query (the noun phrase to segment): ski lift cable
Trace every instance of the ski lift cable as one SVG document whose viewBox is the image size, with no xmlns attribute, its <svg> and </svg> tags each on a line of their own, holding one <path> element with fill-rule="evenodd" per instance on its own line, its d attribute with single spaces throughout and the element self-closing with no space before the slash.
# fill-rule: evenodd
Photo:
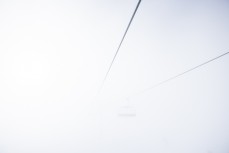
<svg viewBox="0 0 229 153">
<path fill-rule="evenodd" d="M 141 2 L 141 0 L 139 0 L 137 5 L 134 11 L 134 13 L 133 13 L 128 25 L 123 36 L 122 37 L 122 38 L 119 44 L 114 56 L 113 57 L 112 61 L 111 62 L 104 78 L 102 82 L 101 86 L 98 91 L 99 94 L 102 89 L 105 83 L 105 81 L 106 81 L 110 71 L 117 56 L 123 42 L 130 26 L 138 9 Z"/>
<path fill-rule="evenodd" d="M 229 50 L 228 52 L 226 52 L 218 56 L 204 62 L 198 65 L 187 70 L 183 72 L 173 76 L 167 79 L 157 83 L 152 86 L 141 91 L 134 93 L 136 94 L 131 94 L 133 95 L 126 97 L 129 98 L 140 95 L 151 90 L 156 88 L 175 79 L 176 79 L 186 74 L 199 68 L 207 64 L 209 64 L 209 63 L 219 59 L 220 58 L 229 54 Z"/>
</svg>

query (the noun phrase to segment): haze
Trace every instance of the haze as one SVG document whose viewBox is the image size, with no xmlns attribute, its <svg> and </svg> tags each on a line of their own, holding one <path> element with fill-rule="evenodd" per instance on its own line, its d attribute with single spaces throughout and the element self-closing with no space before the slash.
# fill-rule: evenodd
<svg viewBox="0 0 229 153">
<path fill-rule="evenodd" d="M 112 59 L 127 25 L 138 1 L 134 0 L 28 0 L 0 0 L 0 153 L 160 153 L 229 153 L 229 147 L 229 55 L 225 56 L 191 72 L 151 90 L 138 94 L 143 90 L 151 87 L 155 84 L 171 77 L 228 51 L 229 47 L 229 2 L 225 0 L 194 0 L 190 1 L 174 0 L 143 0 L 134 19 L 112 68 L 101 92 L 97 94 Z M 120 109 L 131 107 L 133 116 L 119 116 Z"/>
</svg>

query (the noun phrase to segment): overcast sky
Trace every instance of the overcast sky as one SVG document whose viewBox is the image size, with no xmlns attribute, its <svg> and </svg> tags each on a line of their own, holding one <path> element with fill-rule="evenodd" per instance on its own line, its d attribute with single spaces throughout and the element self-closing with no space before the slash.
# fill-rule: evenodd
<svg viewBox="0 0 229 153">
<path fill-rule="evenodd" d="M 160 153 L 228 153 L 229 149 L 229 54 L 202 67 L 164 84 L 154 89 L 139 94 L 142 90 L 147 89 L 160 82 L 222 54 L 229 51 L 229 2 L 225 0 L 194 0 L 190 1 L 178 0 L 143 0 L 134 19 L 112 68 L 101 92 L 97 94 L 100 86 L 132 14 L 137 4 L 138 0 L 54 0 L 0 0 L 0 153 Z M 119 116 L 120 110 L 129 113 L 127 109 L 131 109 L 135 116 Z"/>
</svg>

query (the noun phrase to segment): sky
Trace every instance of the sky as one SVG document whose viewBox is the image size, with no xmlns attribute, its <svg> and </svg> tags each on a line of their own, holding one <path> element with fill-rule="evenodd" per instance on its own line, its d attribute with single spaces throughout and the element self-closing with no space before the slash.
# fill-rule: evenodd
<svg viewBox="0 0 229 153">
<path fill-rule="evenodd" d="M 138 1 L 134 0 L 33 0 L 0 0 L 0 153 L 79 153 L 153 153 L 228 153 L 229 149 L 229 94 L 229 54 L 184 75 L 150 90 L 143 91 L 152 87 L 158 83 L 229 51 L 229 2 L 225 0 L 194 0 L 190 1 L 176 0 L 142 0 L 139 8 L 123 43 L 102 90 L 98 92 L 116 50 Z M 120 116 L 120 112 L 125 114 Z"/>
</svg>

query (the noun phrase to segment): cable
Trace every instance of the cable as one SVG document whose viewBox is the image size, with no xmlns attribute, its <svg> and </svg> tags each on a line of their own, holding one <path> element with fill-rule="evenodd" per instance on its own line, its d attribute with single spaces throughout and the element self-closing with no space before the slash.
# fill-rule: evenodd
<svg viewBox="0 0 229 153">
<path fill-rule="evenodd" d="M 98 93 L 101 91 L 107 78 L 110 71 L 115 60 L 117 55 L 124 40 L 129 28 L 136 13 L 141 2 L 141 0 L 139 0 L 139 1 L 130 20 L 128 25 L 122 38 L 120 43 L 119 44 L 119 45 L 112 60 L 108 69 L 102 83 Z"/>
<path fill-rule="evenodd" d="M 169 78 L 154 85 L 139 92 L 135 93 L 135 97 L 137 95 L 139 95 L 153 89 L 158 87 L 164 84 L 177 78 L 190 72 L 203 66 L 220 58 L 228 54 L 229 54 L 229 52 L 226 52 L 222 54 L 203 63 L 198 65 L 183 72 Z M 131 97 L 133 96 L 128 96 Z"/>
</svg>

